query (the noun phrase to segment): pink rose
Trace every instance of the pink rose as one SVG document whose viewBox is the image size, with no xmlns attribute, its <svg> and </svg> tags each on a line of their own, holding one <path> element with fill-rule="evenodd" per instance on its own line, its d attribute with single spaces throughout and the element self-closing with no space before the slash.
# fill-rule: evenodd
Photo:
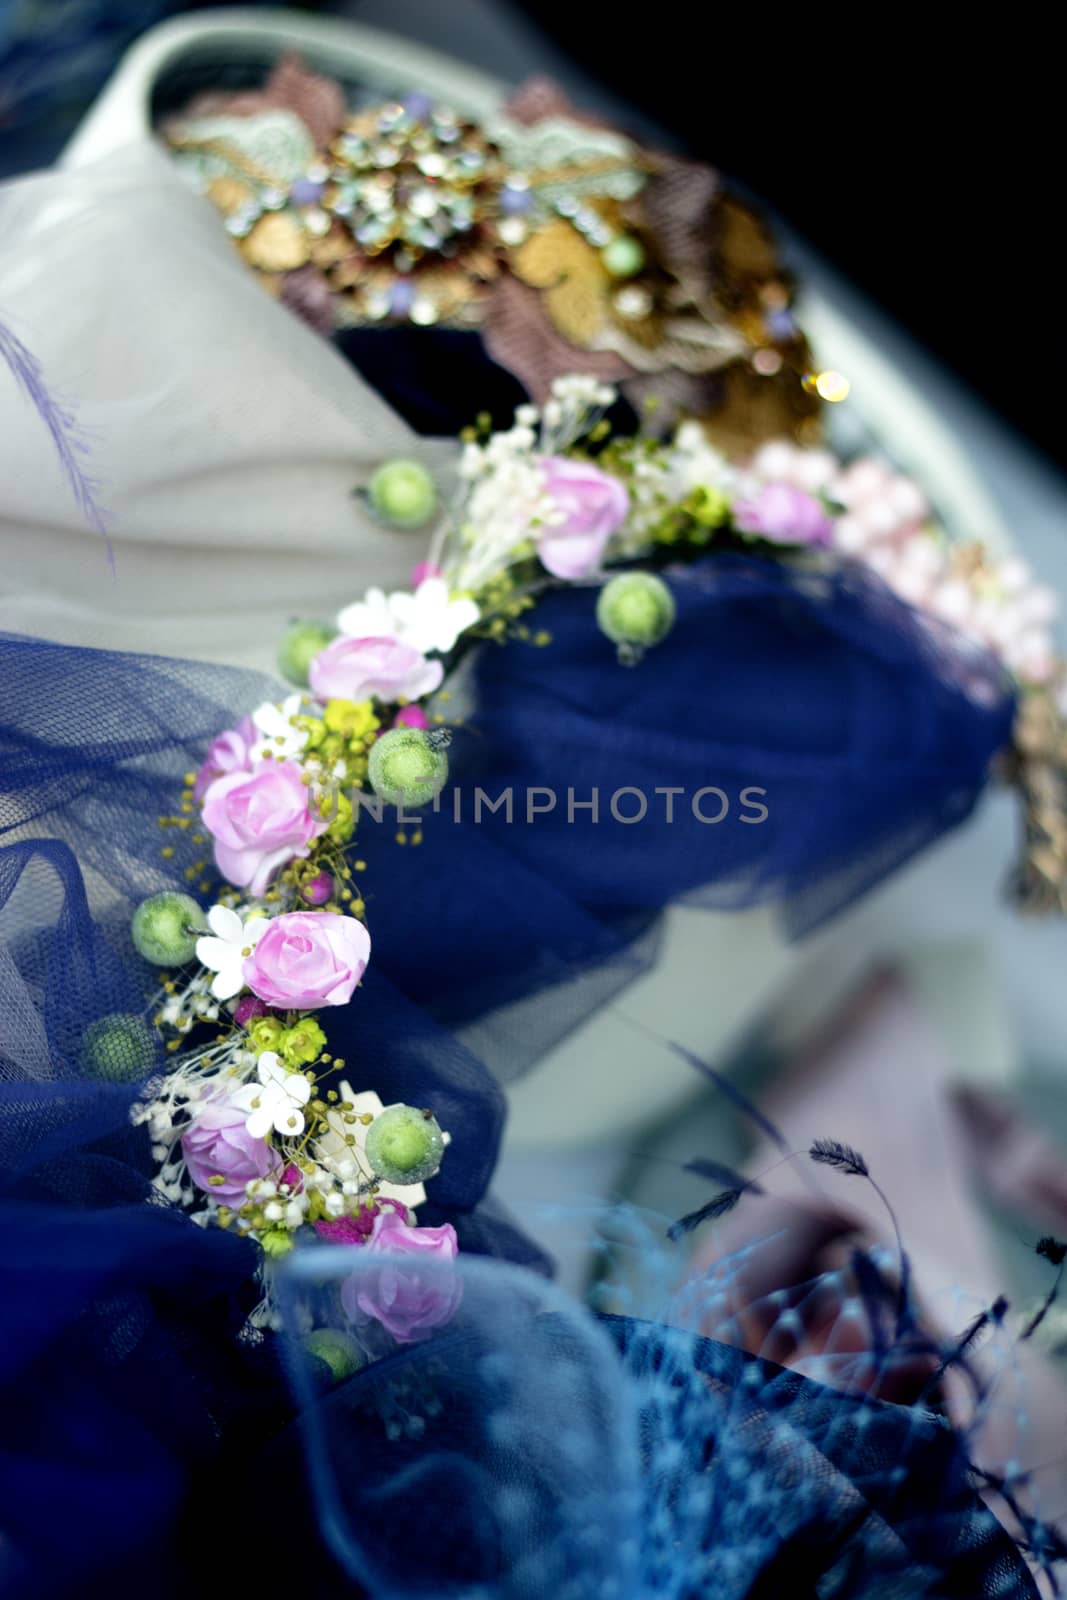
<svg viewBox="0 0 1067 1600">
<path fill-rule="evenodd" d="M 442 662 L 427 660 L 420 651 L 396 638 L 386 637 L 355 638 L 342 635 L 334 640 L 312 660 L 309 671 L 309 684 L 313 693 L 321 699 L 338 698 L 357 702 L 372 696 L 386 703 L 401 698 L 416 700 L 436 689 L 444 678 Z"/>
<path fill-rule="evenodd" d="M 214 780 L 226 774 L 251 770 L 251 749 L 255 736 L 255 729 L 250 717 L 244 717 L 235 729 L 226 731 L 214 739 L 208 749 L 206 757 L 196 776 L 194 787 L 194 797 L 198 802 L 202 800 L 207 789 Z"/>
<path fill-rule="evenodd" d="M 204 795 L 202 814 L 204 825 L 213 836 L 216 865 L 231 884 L 248 888 L 255 897 L 264 893 L 274 872 L 293 858 L 308 856 L 310 842 L 324 832 L 328 822 L 311 811 L 309 789 L 303 784 L 300 766 L 290 761 L 270 761 L 250 773 L 235 772 L 214 780 Z"/>
<path fill-rule="evenodd" d="M 538 533 L 538 553 L 542 563 L 551 574 L 564 579 L 584 579 L 598 570 L 609 539 L 625 522 L 630 506 L 628 493 L 620 481 L 585 462 L 552 456 L 543 463 L 546 490 L 564 516 L 564 521 L 542 528 Z"/>
<path fill-rule="evenodd" d="M 334 912 L 291 912 L 272 919 L 244 963 L 243 974 L 246 985 L 271 1006 L 280 1009 L 308 1010 L 347 1004 L 366 967 L 370 952 L 370 938 L 364 925 L 352 916 Z"/>
<path fill-rule="evenodd" d="M 248 1111 L 222 1098 L 210 1098 L 199 1105 L 192 1122 L 182 1135 L 182 1149 L 189 1173 L 195 1185 L 216 1200 L 233 1207 L 242 1205 L 247 1198 L 246 1185 L 250 1180 L 264 1177 L 278 1166 L 279 1156 L 264 1139 L 251 1137 L 246 1128 Z M 220 1175 L 225 1180 L 220 1184 L 209 1181 Z"/>
<path fill-rule="evenodd" d="M 753 497 L 735 502 L 732 515 L 735 526 L 743 532 L 755 534 L 776 543 L 799 544 L 826 547 L 832 543 L 834 526 L 822 503 L 815 497 L 786 483 L 772 483 L 764 486 Z"/>
<path fill-rule="evenodd" d="M 422 1228 L 410 1226 L 393 1210 L 383 1210 L 375 1220 L 374 1228 L 362 1250 L 362 1257 L 381 1256 L 387 1259 L 372 1269 L 362 1265 L 344 1284 L 340 1293 L 345 1311 L 352 1319 L 369 1318 L 379 1321 L 400 1344 L 412 1343 L 427 1337 L 451 1320 L 462 1298 L 462 1281 L 449 1266 L 458 1253 L 458 1240 L 452 1225 Z M 420 1263 L 432 1263 L 428 1272 Z"/>
</svg>

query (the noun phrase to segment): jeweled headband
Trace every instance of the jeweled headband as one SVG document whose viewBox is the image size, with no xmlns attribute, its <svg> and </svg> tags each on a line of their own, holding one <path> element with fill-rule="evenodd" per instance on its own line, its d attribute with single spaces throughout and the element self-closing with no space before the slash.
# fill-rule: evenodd
<svg viewBox="0 0 1067 1600">
<path fill-rule="evenodd" d="M 242 254 L 268 287 L 320 329 L 414 327 L 480 331 L 490 358 L 516 377 L 533 400 L 546 399 L 552 379 L 579 370 L 617 384 L 635 407 L 654 399 L 668 410 L 713 419 L 718 442 L 731 448 L 785 432 L 809 443 L 817 434 L 818 401 L 812 388 L 807 344 L 793 317 L 791 285 L 764 224 L 708 167 L 648 148 L 577 113 L 549 83 L 534 80 L 486 123 L 479 125 L 419 94 L 348 115 L 339 87 L 288 60 L 257 93 L 202 96 L 162 130 L 182 167 L 218 207 Z"/>
</svg>

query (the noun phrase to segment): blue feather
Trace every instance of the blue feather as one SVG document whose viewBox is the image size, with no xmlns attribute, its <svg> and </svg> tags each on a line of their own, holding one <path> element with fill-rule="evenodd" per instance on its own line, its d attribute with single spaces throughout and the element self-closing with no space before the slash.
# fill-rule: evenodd
<svg viewBox="0 0 1067 1600">
<path fill-rule="evenodd" d="M 75 500 L 85 520 L 102 535 L 106 543 L 109 562 L 114 571 L 114 554 L 108 532 L 107 517 L 97 498 L 99 484 L 84 467 L 91 450 L 79 427 L 73 412 L 49 391 L 39 361 L 10 328 L 0 321 L 0 354 L 10 370 L 17 384 L 35 408 L 50 434 Z"/>
</svg>

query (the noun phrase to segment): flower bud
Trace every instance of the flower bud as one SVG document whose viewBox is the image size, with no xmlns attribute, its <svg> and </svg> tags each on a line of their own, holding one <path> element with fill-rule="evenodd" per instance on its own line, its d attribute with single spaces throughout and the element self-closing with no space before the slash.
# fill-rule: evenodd
<svg viewBox="0 0 1067 1600">
<path fill-rule="evenodd" d="M 306 904 L 316 906 L 324 904 L 331 898 L 335 890 L 335 882 L 333 876 L 328 872 L 323 870 L 303 884 L 300 891 L 301 897 Z"/>
<path fill-rule="evenodd" d="M 371 748 L 368 763 L 368 778 L 375 793 L 389 804 L 416 807 L 426 805 L 440 792 L 448 777 L 448 760 L 440 741 L 421 728 L 395 727 L 380 736 Z"/>
<path fill-rule="evenodd" d="M 132 941 L 139 954 L 156 966 L 181 966 L 191 961 L 195 955 L 197 939 L 207 931 L 207 921 L 199 904 L 189 895 L 173 891 L 164 891 L 141 901 L 134 914 L 131 926 Z"/>
<path fill-rule="evenodd" d="M 397 459 L 385 463 L 374 472 L 367 487 L 367 499 L 374 514 L 387 525 L 402 529 L 413 529 L 423 526 L 433 517 L 437 508 L 437 491 L 433 478 L 422 464 L 413 460 Z"/>
<path fill-rule="evenodd" d="M 236 1005 L 233 1014 L 235 1023 L 246 1028 L 260 1018 L 266 1016 L 268 1009 L 263 1001 L 252 995 L 243 995 Z"/>
<path fill-rule="evenodd" d="M 148 1075 L 156 1063 L 159 1044 L 157 1036 L 141 1017 L 131 1013 L 116 1013 L 97 1020 L 84 1029 L 81 1044 L 81 1064 L 86 1074 L 104 1081 L 116 1083 L 134 1082 Z"/>
<path fill-rule="evenodd" d="M 307 686 L 310 663 L 337 635 L 337 630 L 324 624 L 313 622 L 297 622 L 290 627 L 282 639 L 277 656 L 278 668 L 287 681 L 302 688 Z"/>
<path fill-rule="evenodd" d="M 657 644 L 668 634 L 675 620 L 676 608 L 670 589 L 664 581 L 654 574 L 642 571 L 632 571 L 616 575 L 601 589 L 596 608 L 597 621 L 601 630 L 611 641 L 624 648 L 640 650 Z"/>
<path fill-rule="evenodd" d="M 385 1109 L 376 1117 L 367 1134 L 365 1148 L 367 1159 L 376 1175 L 385 1181 L 403 1186 L 421 1183 L 434 1176 L 440 1167 L 444 1151 L 443 1132 L 430 1112 L 402 1104 L 396 1104 Z"/>
</svg>

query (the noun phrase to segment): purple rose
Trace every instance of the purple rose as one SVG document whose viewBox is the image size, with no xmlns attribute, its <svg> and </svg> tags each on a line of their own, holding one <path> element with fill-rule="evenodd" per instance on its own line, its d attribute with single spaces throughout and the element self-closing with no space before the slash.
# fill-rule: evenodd
<svg viewBox="0 0 1067 1600">
<path fill-rule="evenodd" d="M 231 884 L 248 888 L 255 897 L 264 893 L 274 872 L 295 857 L 306 857 L 312 840 L 325 831 L 328 823 L 310 809 L 310 790 L 303 784 L 300 766 L 290 761 L 271 761 L 250 772 L 235 772 L 212 781 L 204 796 L 202 814 L 205 827 L 213 836 L 216 865 Z"/>
<path fill-rule="evenodd" d="M 347 1004 L 366 967 L 370 953 L 370 937 L 364 925 L 352 916 L 334 912 L 291 912 L 272 919 L 244 963 L 243 974 L 246 985 L 265 1002 L 279 1009 L 309 1010 Z"/>
<path fill-rule="evenodd" d="M 546 569 L 555 576 L 565 579 L 583 579 L 598 571 L 609 538 L 625 523 L 630 507 L 629 495 L 621 482 L 586 462 L 551 456 L 543 462 L 545 488 L 563 517 L 562 521 L 539 529 L 537 536 L 539 558 Z"/>
<path fill-rule="evenodd" d="M 786 483 L 771 483 L 760 488 L 756 495 L 735 502 L 732 515 L 735 526 L 741 531 L 758 535 L 775 543 L 798 544 L 826 547 L 832 543 L 834 526 L 822 503 L 815 497 Z"/>
<path fill-rule="evenodd" d="M 441 661 L 431 661 L 412 646 L 390 637 L 355 638 L 342 635 L 334 640 L 312 660 L 309 671 L 309 684 L 313 693 L 321 699 L 338 698 L 356 702 L 372 697 L 385 702 L 393 702 L 400 698 L 417 700 L 436 689 L 444 678 Z"/>
<path fill-rule="evenodd" d="M 185 1161 L 194 1184 L 216 1200 L 233 1207 L 241 1206 L 246 1200 L 246 1185 L 250 1180 L 264 1177 L 278 1166 L 279 1156 L 264 1139 L 251 1137 L 246 1128 L 248 1112 L 223 1098 L 209 1098 L 197 1107 L 193 1121 L 183 1134 L 181 1141 Z M 222 1176 L 224 1182 L 212 1184 L 211 1179 Z"/>
<path fill-rule="evenodd" d="M 256 731 L 250 717 L 244 717 L 236 728 L 220 734 L 209 746 L 206 757 L 196 776 L 194 787 L 194 797 L 199 803 L 212 782 L 219 777 L 236 772 L 246 772 L 251 770 L 251 750 Z"/>
<path fill-rule="evenodd" d="M 399 1344 L 415 1343 L 450 1321 L 462 1298 L 462 1283 L 457 1273 L 449 1267 L 458 1253 L 456 1232 L 450 1224 L 424 1228 L 410 1226 L 393 1210 L 384 1210 L 376 1217 L 373 1231 L 362 1249 L 363 1259 L 376 1255 L 388 1258 L 372 1268 L 362 1265 L 344 1284 L 340 1293 L 345 1311 L 352 1319 L 371 1318 L 381 1323 Z M 434 1263 L 427 1272 L 419 1263 Z"/>
</svg>

